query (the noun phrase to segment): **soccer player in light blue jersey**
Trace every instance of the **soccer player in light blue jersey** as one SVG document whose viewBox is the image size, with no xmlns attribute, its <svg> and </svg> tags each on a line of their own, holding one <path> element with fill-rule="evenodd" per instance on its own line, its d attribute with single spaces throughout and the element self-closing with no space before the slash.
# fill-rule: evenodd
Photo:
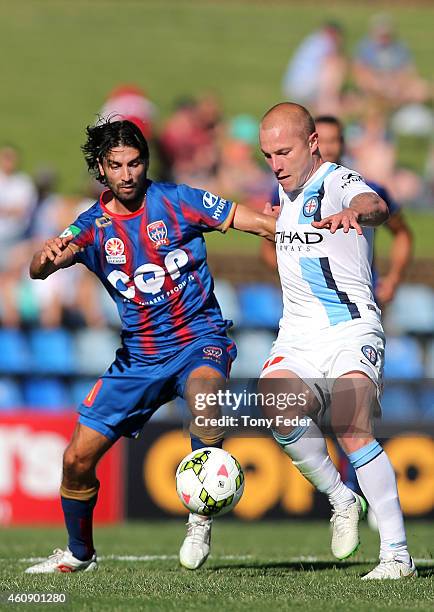
<svg viewBox="0 0 434 612">
<path fill-rule="evenodd" d="M 384 353 L 384 333 L 381 325 L 380 312 L 373 295 L 371 270 L 373 229 L 388 219 L 387 205 L 358 173 L 337 164 L 322 161 L 314 121 L 305 108 L 294 103 L 281 103 L 270 109 L 261 121 L 260 142 L 262 151 L 279 184 L 280 208 L 276 226 L 276 253 L 283 294 L 284 308 L 277 339 L 262 372 L 263 385 L 272 382 L 281 391 L 303 393 L 307 399 L 308 413 L 314 415 L 329 408 L 331 425 L 339 442 L 355 469 L 360 487 L 376 516 L 381 539 L 380 562 L 364 579 L 396 579 L 418 575 L 409 553 L 394 472 L 387 455 L 372 435 L 372 417 L 379 409 Z M 274 427 L 275 438 L 303 475 L 320 491 L 327 495 L 332 506 L 332 552 L 341 560 L 352 554 L 359 544 L 358 525 L 366 510 L 366 501 L 344 485 L 328 454 L 321 430 L 313 419 L 307 427 Z M 304 416 L 307 407 L 299 407 L 300 416 Z"/>
<path fill-rule="evenodd" d="M 275 219 L 210 193 L 187 186 L 152 182 L 147 176 L 149 161 L 148 146 L 139 128 L 129 121 L 102 122 L 87 129 L 87 141 L 83 149 L 90 172 L 107 187 L 97 202 L 80 216 L 58 237 L 48 240 L 33 257 L 29 273 L 33 279 L 44 279 L 57 270 L 81 263 L 97 275 L 117 306 L 122 324 L 121 345 L 111 366 L 98 380 L 79 408 L 80 415 L 71 441 L 64 454 L 61 499 L 69 538 L 67 550 L 57 549 L 48 559 L 27 569 L 29 573 L 89 571 L 96 568 L 97 561 L 92 532 L 92 518 L 99 486 L 95 470 L 97 462 L 121 436 L 136 437 L 146 422 L 160 406 L 177 396 L 184 397 L 195 416 L 195 395 L 217 387 L 227 379 L 237 349 L 226 333 L 232 322 L 224 320 L 213 291 L 213 280 L 208 269 L 204 233 L 215 230 L 224 232 L 230 227 L 274 239 Z M 204 563 L 209 553 L 212 518 L 190 514 L 187 533 L 180 552 L 180 563 L 190 569 L 195 569 Z M 208 446 L 222 446 L 224 429 L 197 427 L 193 420 L 190 429 L 193 450 Z M 199 413 L 207 417 L 216 417 L 215 408 L 209 407 Z"/>
</svg>

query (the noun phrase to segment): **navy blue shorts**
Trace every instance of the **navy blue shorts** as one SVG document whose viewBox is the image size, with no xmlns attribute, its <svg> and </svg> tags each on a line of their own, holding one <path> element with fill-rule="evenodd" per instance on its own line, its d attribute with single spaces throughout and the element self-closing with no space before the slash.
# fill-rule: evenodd
<svg viewBox="0 0 434 612">
<path fill-rule="evenodd" d="M 176 397 L 183 397 L 186 381 L 192 371 L 203 366 L 209 366 L 221 373 L 223 377 L 228 378 L 232 361 L 236 358 L 235 344 L 227 336 L 220 335 L 201 338 L 166 357 L 151 357 L 131 352 L 123 347 L 117 351 L 115 360 L 94 386 L 79 408 L 79 422 L 95 430 L 114 441 L 122 436 L 135 437 L 158 408 Z"/>
</svg>

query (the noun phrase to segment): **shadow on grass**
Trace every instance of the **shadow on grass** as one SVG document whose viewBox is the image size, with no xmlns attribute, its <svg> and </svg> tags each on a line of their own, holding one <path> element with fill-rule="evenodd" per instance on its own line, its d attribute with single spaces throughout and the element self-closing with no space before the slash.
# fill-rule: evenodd
<svg viewBox="0 0 434 612">
<path fill-rule="evenodd" d="M 210 570 L 229 569 L 245 569 L 262 571 L 268 569 L 286 569 L 299 572 L 315 570 L 313 571 L 323 571 L 333 569 L 337 569 L 361 566 L 367 565 L 365 561 L 313 561 L 305 560 L 307 561 L 287 562 L 259 562 L 229 563 L 215 563 L 209 568 Z"/>
<path fill-rule="evenodd" d="M 207 569 L 211 571 L 227 569 L 256 570 L 259 572 L 270 569 L 287 569 L 295 572 L 318 571 L 324 571 L 334 569 L 338 570 L 343 569 L 354 568 L 371 565 L 365 561 L 350 560 L 344 561 L 308 561 L 288 562 L 261 562 L 227 563 L 216 563 Z M 418 576 L 421 578 L 434 578 L 434 563 L 418 567 Z"/>
</svg>

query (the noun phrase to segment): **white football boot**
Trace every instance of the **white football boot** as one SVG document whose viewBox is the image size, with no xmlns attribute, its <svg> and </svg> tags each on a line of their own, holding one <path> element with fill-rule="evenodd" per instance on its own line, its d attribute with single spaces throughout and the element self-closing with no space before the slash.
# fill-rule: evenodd
<svg viewBox="0 0 434 612">
<path fill-rule="evenodd" d="M 332 534 L 331 549 L 334 556 L 339 559 L 342 560 L 352 555 L 357 549 L 360 543 L 358 526 L 360 521 L 366 516 L 367 505 L 366 501 L 354 492 L 355 502 L 342 509 L 339 508 L 333 509 L 333 513 L 330 521 L 332 526 Z"/>
<path fill-rule="evenodd" d="M 179 555 L 180 563 L 183 567 L 192 570 L 198 569 L 205 562 L 208 557 L 210 550 L 212 518 L 201 516 L 196 514 L 190 513 L 187 525 L 187 534 L 181 547 Z"/>
<path fill-rule="evenodd" d="M 56 549 L 53 552 L 48 558 L 26 569 L 24 573 L 69 573 L 79 571 L 92 571 L 97 569 L 97 561 L 96 552 L 90 560 L 82 561 L 74 557 L 70 550 L 67 548 L 66 550 Z"/>
<path fill-rule="evenodd" d="M 412 564 L 408 565 L 406 562 L 399 561 L 396 557 L 392 555 L 393 556 L 381 558 L 379 564 L 371 571 L 362 577 L 362 580 L 381 580 L 392 579 L 392 580 L 417 577 L 418 575 L 416 567 L 412 558 L 410 558 Z"/>
</svg>

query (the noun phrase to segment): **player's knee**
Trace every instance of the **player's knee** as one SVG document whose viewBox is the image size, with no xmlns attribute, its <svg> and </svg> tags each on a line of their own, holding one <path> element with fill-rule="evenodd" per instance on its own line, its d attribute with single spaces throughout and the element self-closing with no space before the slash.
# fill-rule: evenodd
<svg viewBox="0 0 434 612">
<path fill-rule="evenodd" d="M 355 437 L 345 436 L 338 439 L 339 442 L 342 448 L 347 455 L 357 451 L 374 441 L 374 438 L 371 436 Z"/>
<path fill-rule="evenodd" d="M 63 457 L 63 475 L 69 479 L 77 480 L 88 475 L 94 467 L 94 462 L 91 457 L 83 455 L 73 448 L 67 448 Z"/>
</svg>

